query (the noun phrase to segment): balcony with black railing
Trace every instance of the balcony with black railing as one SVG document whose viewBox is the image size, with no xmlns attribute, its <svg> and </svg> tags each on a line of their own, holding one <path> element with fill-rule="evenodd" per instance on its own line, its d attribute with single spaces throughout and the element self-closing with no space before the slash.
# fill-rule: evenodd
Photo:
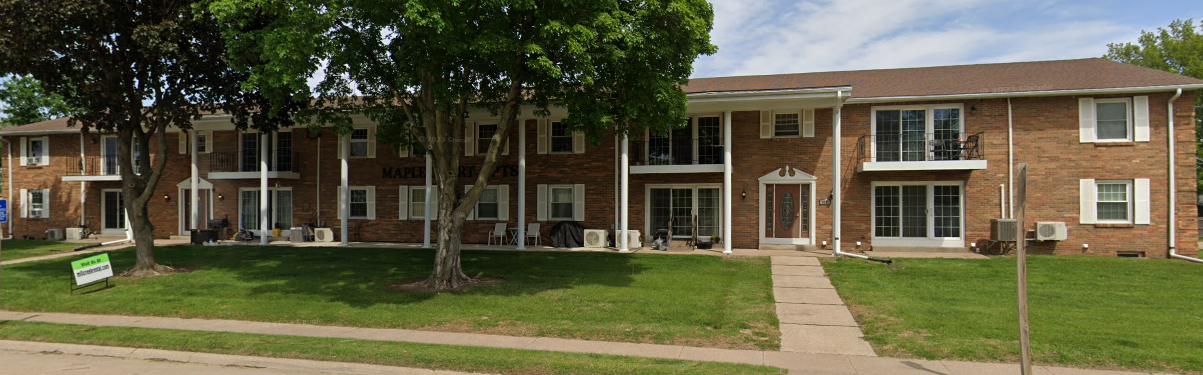
<svg viewBox="0 0 1203 375">
<path fill-rule="evenodd" d="M 634 141 L 630 143 L 631 160 L 631 173 L 635 174 L 644 173 L 681 173 L 722 172 L 724 160 L 723 145 L 716 140 L 692 138 L 687 142 L 661 140 L 643 141 Z"/>
<path fill-rule="evenodd" d="M 971 170 L 986 169 L 987 165 L 984 155 L 982 133 L 967 135 L 952 133 L 915 133 L 864 135 L 857 140 L 856 155 L 859 171 L 897 171 L 920 170 Z"/>
<path fill-rule="evenodd" d="M 259 178 L 261 167 L 259 156 L 253 153 L 233 152 L 214 152 L 209 155 L 209 177 L 215 179 L 230 179 Z M 294 179 L 299 178 L 298 153 L 292 152 L 286 152 L 278 153 L 274 152 L 268 156 L 268 178 L 285 178 Z"/>
<path fill-rule="evenodd" d="M 64 181 L 115 181 L 120 180 L 120 175 L 119 162 L 117 156 L 113 155 L 105 155 L 101 156 L 72 156 L 66 158 L 69 167 L 64 177 Z M 139 160 L 136 156 L 132 161 L 134 165 L 134 171 L 138 174 L 138 168 Z M 151 161 L 153 163 L 153 157 Z"/>
</svg>

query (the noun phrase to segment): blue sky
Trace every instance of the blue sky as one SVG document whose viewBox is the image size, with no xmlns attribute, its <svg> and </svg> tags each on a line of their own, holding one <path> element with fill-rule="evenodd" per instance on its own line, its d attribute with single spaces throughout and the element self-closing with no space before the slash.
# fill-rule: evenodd
<svg viewBox="0 0 1203 375">
<path fill-rule="evenodd" d="M 1135 42 L 1141 31 L 1165 27 L 1173 20 L 1193 18 L 1197 24 L 1203 20 L 1203 1 L 1099 0 L 1091 1 L 1011 0 L 711 0 L 715 11 L 715 28 L 711 34 L 712 42 L 720 48 L 717 54 L 700 58 L 695 64 L 694 77 L 703 77 L 889 68 L 1100 57 L 1106 52 L 1108 43 Z"/>
</svg>

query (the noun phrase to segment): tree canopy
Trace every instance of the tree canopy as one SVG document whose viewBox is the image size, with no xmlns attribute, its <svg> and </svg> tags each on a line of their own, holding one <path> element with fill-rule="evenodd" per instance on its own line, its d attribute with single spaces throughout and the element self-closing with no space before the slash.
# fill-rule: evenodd
<svg viewBox="0 0 1203 375">
<path fill-rule="evenodd" d="M 74 109 L 67 104 L 60 95 L 45 92 L 37 80 L 27 76 L 12 76 L 0 83 L 0 128 L 4 127 L 28 124 L 68 116 L 74 113 Z"/>
<path fill-rule="evenodd" d="M 523 0 L 212 0 L 206 7 L 224 23 L 226 39 L 236 60 L 260 62 L 247 68 L 252 72 L 245 84 L 263 88 L 264 95 L 277 102 L 318 96 L 319 105 L 304 114 L 345 134 L 351 130 L 350 114 L 364 114 L 381 124 L 380 138 L 422 145 L 432 159 L 439 186 L 439 245 L 435 272 L 430 281 L 433 287 L 454 287 L 468 280 L 458 268 L 459 230 L 496 168 L 498 151 L 519 115 L 546 115 L 554 105 L 568 110 L 563 123 L 597 141 L 607 133 L 641 134 L 643 129 L 666 129 L 685 117 L 686 96 L 679 87 L 687 82 L 695 58 L 716 51 L 709 38 L 713 16 L 711 5 L 703 0 L 559 0 L 545 1 Z M 472 189 L 461 195 L 457 186 L 466 126 L 472 108 L 484 109 L 500 120 Z M 306 82 L 315 75 L 324 77 L 312 92 Z M 533 112 L 522 113 L 524 104 Z"/>
<path fill-rule="evenodd" d="M 1166 28 L 1158 28 L 1155 32 L 1143 31 L 1136 44 L 1128 42 L 1108 44 L 1108 53 L 1103 57 L 1111 60 L 1165 71 L 1177 74 L 1203 79 L 1203 24 L 1196 28 L 1192 19 L 1186 20 L 1175 20 Z M 1203 96 L 1195 95 L 1197 185 L 1203 192 Z"/>
</svg>

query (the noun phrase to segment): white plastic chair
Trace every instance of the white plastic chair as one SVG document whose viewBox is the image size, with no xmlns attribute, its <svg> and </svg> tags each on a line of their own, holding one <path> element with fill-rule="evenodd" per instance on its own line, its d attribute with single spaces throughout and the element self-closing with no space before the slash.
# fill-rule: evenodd
<svg viewBox="0 0 1203 375">
<path fill-rule="evenodd" d="M 497 223 L 492 231 L 488 235 L 488 245 L 491 245 L 492 238 L 498 238 L 499 240 L 498 244 L 501 245 L 505 243 L 506 227 L 506 223 Z"/>
<path fill-rule="evenodd" d="M 529 223 L 527 229 L 525 233 L 525 237 L 523 240 L 523 244 L 526 245 L 526 239 L 534 238 L 534 245 L 538 247 L 538 242 L 540 235 L 539 231 L 540 227 L 540 223 Z"/>
</svg>

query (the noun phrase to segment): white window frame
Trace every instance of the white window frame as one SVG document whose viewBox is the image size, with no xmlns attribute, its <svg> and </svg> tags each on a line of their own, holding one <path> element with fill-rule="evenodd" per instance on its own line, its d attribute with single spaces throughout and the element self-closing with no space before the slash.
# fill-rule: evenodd
<svg viewBox="0 0 1203 375">
<path fill-rule="evenodd" d="M 1095 223 L 1102 224 L 1132 224 L 1134 220 L 1135 203 L 1134 180 L 1095 180 L 1094 185 L 1094 192 L 1095 198 L 1094 202 L 1095 208 L 1094 212 L 1095 216 Z M 1117 201 L 1103 201 L 1098 199 L 1099 185 L 1125 185 L 1126 202 L 1124 201 L 1126 208 L 1126 219 L 1121 220 L 1113 219 L 1103 219 L 1099 217 L 1099 203 L 1120 203 Z"/>
<path fill-rule="evenodd" d="M 692 211 L 691 215 L 697 215 L 699 208 L 699 189 L 717 189 L 719 193 L 718 197 L 717 229 L 720 237 L 724 230 L 726 224 L 722 212 L 727 197 L 722 188 L 722 184 L 649 184 L 645 186 L 644 198 L 645 202 L 644 207 L 644 224 L 643 235 L 648 238 L 654 234 L 651 229 L 652 225 L 651 219 L 652 215 L 651 191 L 654 189 L 692 189 L 692 194 L 691 201 Z M 691 238 L 687 235 L 680 235 L 674 234 L 673 238 L 678 239 Z"/>
<path fill-rule="evenodd" d="M 297 221 L 295 206 L 295 194 L 292 187 L 269 187 L 268 190 L 270 194 L 269 210 L 269 229 L 275 228 L 275 224 L 280 215 L 280 205 L 276 204 L 279 198 L 276 192 L 281 191 L 289 191 L 292 196 L 290 195 L 289 206 L 291 221 L 283 224 L 282 230 L 286 231 L 291 229 Z M 242 199 L 244 198 L 246 192 L 253 192 L 255 199 L 261 199 L 260 187 L 240 187 L 238 190 L 238 195 L 236 204 L 238 209 L 238 221 L 237 225 L 258 235 L 261 230 L 261 223 L 256 223 L 255 227 L 245 227 L 241 221 L 244 216 L 243 205 Z M 259 210 L 261 206 L 261 201 L 255 207 L 255 218 L 259 221 Z"/>
<path fill-rule="evenodd" d="M 575 136 L 576 132 L 568 131 L 567 126 L 563 124 L 563 120 L 555 120 L 549 121 L 548 130 L 548 154 L 571 154 L 576 153 Z M 567 151 L 559 151 L 555 150 L 555 142 L 557 138 L 567 138 L 569 141 L 569 147 Z M 556 124 L 560 124 L 564 126 L 566 135 L 560 136 L 556 136 L 554 133 Z"/>
<path fill-rule="evenodd" d="M 22 218 L 46 219 L 50 218 L 50 189 L 21 189 L 22 197 Z M 35 194 L 40 195 L 42 201 L 39 208 L 35 211 L 33 199 Z"/>
<path fill-rule="evenodd" d="M 405 209 L 408 210 L 408 219 L 420 220 L 424 220 L 430 208 L 426 206 L 426 186 L 410 186 L 407 193 L 408 205 Z M 417 214 L 415 208 L 413 207 L 418 204 L 423 204 L 423 210 L 421 215 Z M 421 192 L 422 200 L 414 200 L 414 194 L 420 192 Z M 432 196 L 431 203 L 435 203 Z M 431 190 L 436 189 L 432 185 Z"/>
<path fill-rule="evenodd" d="M 365 127 L 355 127 L 350 134 L 347 135 L 349 138 L 347 154 L 348 158 L 368 158 L 370 154 L 370 150 L 371 130 Z M 355 144 L 363 144 L 364 146 L 362 155 L 355 155 Z M 356 137 L 356 132 L 360 131 L 362 130 L 364 135 L 362 139 Z"/>
<path fill-rule="evenodd" d="M 964 247 L 966 234 L 965 201 L 965 185 L 963 181 L 876 181 L 871 183 L 870 194 L 870 219 L 869 224 L 872 241 L 875 246 L 906 246 L 929 247 Z M 900 187 L 907 186 L 926 186 L 925 195 L 926 237 L 903 237 L 900 232 L 898 237 L 879 237 L 876 233 L 876 189 L 880 186 L 896 186 Z M 935 237 L 934 190 L 935 186 L 956 186 L 959 190 L 959 237 Z"/>
<path fill-rule="evenodd" d="M 717 118 L 719 122 L 719 133 L 718 146 L 725 146 L 725 135 L 723 122 L 723 116 L 719 113 L 702 113 L 698 114 L 691 114 L 686 117 L 691 134 L 689 141 L 691 145 L 691 164 L 672 164 L 671 159 L 672 151 L 674 146 L 671 131 L 664 136 L 668 141 L 668 146 L 670 158 L 669 164 L 648 164 L 651 165 L 672 167 L 670 166 L 691 165 L 720 165 L 723 163 L 711 164 L 700 164 L 700 143 L 699 120 L 703 118 Z M 644 133 L 643 152 L 650 160 L 651 142 L 652 133 L 649 130 Z"/>
<path fill-rule="evenodd" d="M 574 186 L 570 184 L 564 184 L 562 185 L 547 185 L 548 196 L 547 200 L 548 208 L 548 219 L 554 221 L 573 221 L 576 216 L 575 207 L 576 198 Z M 568 202 L 556 202 L 554 199 L 556 195 L 554 192 L 557 189 L 568 189 L 571 194 L 569 195 L 570 199 Z M 570 208 L 568 216 L 556 216 L 554 206 L 557 204 L 568 204 Z"/>
<path fill-rule="evenodd" d="M 49 166 L 49 136 L 43 136 L 41 137 L 26 137 L 22 138 L 22 147 L 20 161 L 22 166 Z M 41 142 L 42 155 L 36 157 L 29 155 L 34 151 L 33 142 Z"/>
<path fill-rule="evenodd" d="M 375 220 L 375 211 L 374 202 L 376 201 L 375 196 L 375 186 L 349 186 L 347 194 L 348 199 L 347 208 L 347 214 L 351 220 Z M 353 216 L 351 206 L 356 203 L 350 200 L 353 195 L 352 193 L 358 190 L 365 191 L 365 202 L 362 203 L 366 205 L 365 210 L 365 215 L 359 216 L 354 215 Z"/>
<path fill-rule="evenodd" d="M 803 115 L 801 111 L 785 111 L 781 112 L 775 111 L 772 114 L 772 130 L 773 138 L 801 138 L 803 130 L 802 132 Z M 778 132 L 778 115 L 797 115 L 795 126 L 797 134 L 787 134 L 783 135 Z"/>
<path fill-rule="evenodd" d="M 960 103 L 947 103 L 945 104 L 901 105 L 887 106 L 875 106 L 871 108 L 870 118 L 871 124 L 870 135 L 876 137 L 877 119 L 876 113 L 879 111 L 923 110 L 925 110 L 925 128 L 924 132 L 926 140 L 927 134 L 935 134 L 935 110 L 944 109 L 958 109 L 958 138 L 962 139 L 966 136 L 965 123 L 965 115 L 964 104 Z M 876 148 L 877 142 L 870 142 L 872 160 L 878 160 L 878 156 Z"/>
<path fill-rule="evenodd" d="M 501 202 L 501 192 L 497 185 L 489 185 L 482 192 L 481 198 L 477 201 L 473 211 L 474 220 L 500 220 L 502 207 Z M 497 216 L 490 217 L 480 216 L 480 210 L 481 204 L 486 204 L 490 202 L 483 202 L 484 193 L 491 190 L 495 192 L 496 201 L 492 202 L 496 207 Z"/>
<path fill-rule="evenodd" d="M 1121 142 L 1133 142 L 1135 129 L 1134 126 L 1134 118 L 1132 97 L 1123 97 L 1121 98 L 1101 98 L 1093 100 L 1094 122 L 1094 142 L 1098 143 Z M 1099 124 L 1098 107 L 1101 104 L 1107 104 L 1111 103 L 1125 103 L 1125 114 L 1126 138 L 1099 138 L 1099 132 L 1100 128 Z"/>
<path fill-rule="evenodd" d="M 197 146 L 198 152 L 202 154 L 206 154 L 211 153 L 212 149 L 211 145 L 212 135 L 212 131 L 196 131 L 195 133 L 197 137 Z"/>
</svg>

